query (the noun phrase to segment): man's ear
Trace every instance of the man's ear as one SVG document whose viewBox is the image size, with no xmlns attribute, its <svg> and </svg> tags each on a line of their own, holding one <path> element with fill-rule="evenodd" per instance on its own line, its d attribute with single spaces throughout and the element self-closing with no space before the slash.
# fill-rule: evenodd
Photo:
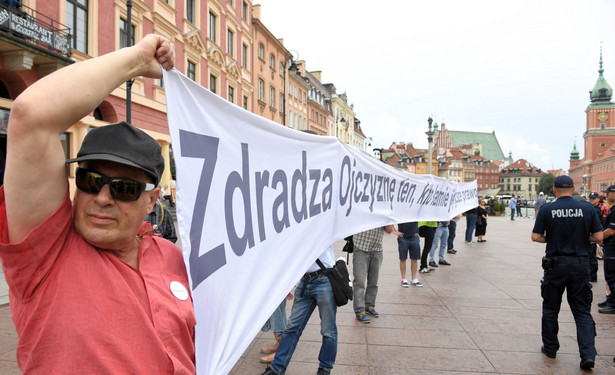
<svg viewBox="0 0 615 375">
<path fill-rule="evenodd" d="M 151 191 L 147 192 L 148 194 L 148 209 L 147 213 L 149 214 L 152 211 L 155 204 L 160 193 L 160 188 L 156 187 L 158 188 L 155 188 Z"/>
</svg>

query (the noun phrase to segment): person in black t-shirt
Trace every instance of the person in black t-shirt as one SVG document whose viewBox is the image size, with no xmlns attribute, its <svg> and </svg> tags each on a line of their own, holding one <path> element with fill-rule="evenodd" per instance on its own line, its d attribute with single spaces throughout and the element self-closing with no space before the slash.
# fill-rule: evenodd
<svg viewBox="0 0 615 375">
<path fill-rule="evenodd" d="M 577 331 L 577 340 L 581 359 L 580 366 L 583 370 L 593 368 L 596 354 L 595 343 L 595 324 L 591 314 L 592 296 L 589 269 L 589 255 L 592 250 L 590 242 L 601 243 L 603 236 L 599 218 L 592 205 L 571 198 L 574 187 L 572 179 L 567 176 L 558 176 L 553 183 L 553 188 L 557 201 L 544 205 L 538 213 L 531 237 L 534 242 L 546 243 L 546 254 L 543 258 L 544 275 L 541 284 L 541 294 L 543 299 L 542 312 L 542 336 L 543 346 L 541 350 L 547 357 L 554 358 L 559 348 L 558 334 L 558 314 L 560 310 L 563 294 L 566 289 L 568 302 L 574 317 Z"/>
</svg>

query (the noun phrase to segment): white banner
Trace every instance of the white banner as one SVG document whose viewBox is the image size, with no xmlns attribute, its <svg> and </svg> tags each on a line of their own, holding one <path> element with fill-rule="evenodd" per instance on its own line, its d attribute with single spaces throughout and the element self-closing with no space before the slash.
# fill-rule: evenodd
<svg viewBox="0 0 615 375">
<path fill-rule="evenodd" d="M 446 220 L 477 205 L 476 182 L 458 184 L 433 176 L 409 174 L 386 165 L 376 159 L 341 142 L 337 138 L 312 135 L 291 129 L 246 111 L 203 88 L 177 71 L 164 73 L 168 118 L 177 172 L 178 223 L 183 252 L 190 276 L 197 319 L 196 334 L 197 370 L 199 374 L 216 375 L 228 373 L 274 310 L 315 260 L 329 245 L 351 234 L 393 223 L 423 220 Z"/>
</svg>

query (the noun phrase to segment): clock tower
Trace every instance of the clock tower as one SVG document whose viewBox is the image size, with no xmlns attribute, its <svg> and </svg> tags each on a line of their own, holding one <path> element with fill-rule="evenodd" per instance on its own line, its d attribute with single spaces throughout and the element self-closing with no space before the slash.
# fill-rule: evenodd
<svg viewBox="0 0 615 375">
<path fill-rule="evenodd" d="M 585 147 L 585 161 L 594 161 L 605 155 L 610 148 L 615 146 L 615 103 L 611 102 L 613 90 L 606 81 L 603 75 L 604 72 L 601 49 L 599 67 L 599 77 L 594 87 L 590 92 L 590 98 L 591 102 L 586 111 L 586 132 L 584 133 Z"/>
<path fill-rule="evenodd" d="M 579 153 L 576 149 L 576 145 L 571 153 L 569 175 L 573 180 L 577 191 L 582 195 L 586 196 L 591 192 L 601 192 L 608 186 L 615 183 L 615 103 L 611 102 L 613 90 L 607 82 L 603 75 L 602 48 L 600 49 L 599 75 L 594 87 L 590 92 L 590 103 L 586 110 L 586 130 L 583 135 L 584 141 L 584 154 L 582 159 L 579 158 Z"/>
</svg>

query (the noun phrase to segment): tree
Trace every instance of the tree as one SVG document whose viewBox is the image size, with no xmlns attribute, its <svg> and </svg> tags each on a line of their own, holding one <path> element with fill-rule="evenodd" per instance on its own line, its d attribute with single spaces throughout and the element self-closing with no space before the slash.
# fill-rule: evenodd
<svg viewBox="0 0 615 375">
<path fill-rule="evenodd" d="M 551 174 L 547 173 L 546 173 L 541 176 L 541 177 L 537 186 L 537 192 L 541 192 L 541 191 L 547 196 L 554 196 L 553 187 L 553 182 L 555 178 L 555 176 Z"/>
</svg>

